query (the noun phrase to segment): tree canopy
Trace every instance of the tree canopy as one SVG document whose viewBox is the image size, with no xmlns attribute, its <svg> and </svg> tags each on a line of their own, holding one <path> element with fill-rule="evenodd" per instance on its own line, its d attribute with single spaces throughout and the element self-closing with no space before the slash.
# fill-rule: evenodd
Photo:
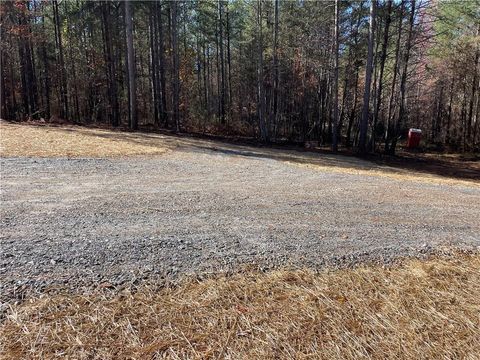
<svg viewBox="0 0 480 360">
<path fill-rule="evenodd" d="M 480 147 L 479 53 L 480 5 L 479 0 L 439 2 L 427 0 L 321 1 L 248 0 L 140 1 L 116 1 L 16 0 L 1 2 L 1 118 L 13 120 L 38 119 L 58 119 L 75 123 L 169 129 L 179 131 L 253 137 L 266 142 L 314 142 L 324 146 L 334 142 L 345 147 L 359 147 L 361 151 L 386 151 L 394 154 L 398 141 L 405 138 L 408 128 L 421 128 L 429 146 L 476 152 Z"/>
</svg>

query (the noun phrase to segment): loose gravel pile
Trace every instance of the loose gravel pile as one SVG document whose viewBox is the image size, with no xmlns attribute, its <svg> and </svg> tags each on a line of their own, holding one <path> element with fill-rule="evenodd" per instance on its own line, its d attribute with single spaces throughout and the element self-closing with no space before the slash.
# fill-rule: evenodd
<svg viewBox="0 0 480 360">
<path fill-rule="evenodd" d="M 100 287 L 119 289 L 146 283 L 160 284 L 186 274 L 204 274 L 237 271 L 247 266 L 263 269 L 284 267 L 319 268 L 326 264 L 344 266 L 366 261 L 390 262 L 399 257 L 422 254 L 450 247 L 477 249 L 480 245 L 480 187 L 476 184 L 446 184 L 364 174 L 354 174 L 297 166 L 292 163 L 246 153 L 184 147 L 160 156 L 100 159 L 36 158 L 1 158 L 1 243 L 0 272 L 2 301 L 12 301 L 24 297 L 26 293 L 62 290 L 78 292 Z"/>
</svg>

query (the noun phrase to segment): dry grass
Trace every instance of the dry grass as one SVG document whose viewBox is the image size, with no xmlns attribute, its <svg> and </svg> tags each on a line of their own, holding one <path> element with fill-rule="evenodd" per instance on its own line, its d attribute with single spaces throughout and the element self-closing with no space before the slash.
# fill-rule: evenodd
<svg viewBox="0 0 480 360">
<path fill-rule="evenodd" d="M 190 280 L 177 287 L 156 291 L 144 289 L 134 294 L 74 296 L 50 296 L 33 300 L 12 308 L 0 328 L 1 357 L 5 359 L 47 359 L 55 357 L 82 359 L 199 358 L 266 359 L 270 358 L 371 359 L 478 359 L 480 352 L 480 256 L 472 255 L 446 259 L 410 260 L 401 266 L 389 269 L 375 266 L 324 272 L 318 274 L 308 271 L 277 271 L 265 274 L 252 273 L 207 280 L 200 282 Z"/>
<path fill-rule="evenodd" d="M 49 157 L 107 157 L 137 155 L 146 155 L 161 154 L 168 151 L 161 138 L 151 138 L 149 142 L 141 139 L 141 134 L 130 133 L 126 134 L 114 131 L 70 126 L 62 126 L 58 127 L 0 122 L 0 156 L 26 156 Z"/>
</svg>

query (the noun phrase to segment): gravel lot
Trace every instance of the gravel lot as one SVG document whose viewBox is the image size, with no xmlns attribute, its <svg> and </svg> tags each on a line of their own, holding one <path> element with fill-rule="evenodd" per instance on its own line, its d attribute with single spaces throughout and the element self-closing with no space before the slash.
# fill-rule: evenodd
<svg viewBox="0 0 480 360">
<path fill-rule="evenodd" d="M 227 151 L 203 146 L 182 146 L 164 155 L 100 159 L 34 158 L 1 158 L 1 255 L 0 259 L 1 295 L 4 302 L 20 298 L 26 293 L 59 289 L 82 292 L 95 287 L 116 288 L 175 279 L 182 274 L 205 274 L 221 271 L 235 271 L 249 265 L 263 269 L 284 266 L 317 268 L 326 265 L 350 265 L 362 261 L 390 261 L 400 256 L 421 254 L 452 246 L 476 250 L 480 245 L 480 187 L 474 183 L 455 184 L 388 177 L 311 168 L 272 158 L 270 151 L 263 152 L 242 147 Z M 348 164 L 353 159 L 336 157 L 335 162 Z M 369 165 L 355 159 L 361 168 Z"/>
</svg>

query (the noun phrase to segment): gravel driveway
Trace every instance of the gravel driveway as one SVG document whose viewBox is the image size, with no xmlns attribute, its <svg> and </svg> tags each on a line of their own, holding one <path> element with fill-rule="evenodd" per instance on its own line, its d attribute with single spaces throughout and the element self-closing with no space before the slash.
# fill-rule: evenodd
<svg viewBox="0 0 480 360">
<path fill-rule="evenodd" d="M 478 248 L 480 244 L 480 187 L 475 184 L 446 184 L 309 168 L 242 150 L 225 151 L 187 146 L 163 155 L 106 159 L 28 158 L 2 158 L 0 290 L 3 300 L 18 298 L 28 291 L 44 291 L 50 289 L 85 290 L 95 286 L 121 288 L 128 285 L 169 280 L 187 273 L 203 274 L 212 272 L 237 270 L 248 264 L 263 269 L 285 266 L 320 268 L 323 264 L 348 265 L 361 261 L 390 261 L 398 256 L 413 255 L 447 247 Z M 347 163 L 351 158 L 340 158 L 336 160 Z"/>
</svg>

